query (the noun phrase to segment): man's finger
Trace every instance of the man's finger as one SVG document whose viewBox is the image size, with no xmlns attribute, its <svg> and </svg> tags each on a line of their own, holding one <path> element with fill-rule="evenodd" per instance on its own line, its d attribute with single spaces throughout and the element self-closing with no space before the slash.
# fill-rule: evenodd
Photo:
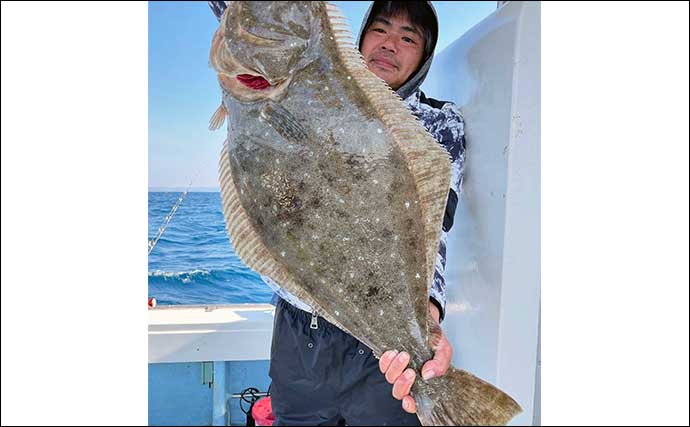
<svg viewBox="0 0 690 427">
<path fill-rule="evenodd" d="M 398 352 L 397 350 L 391 350 L 384 352 L 380 359 L 379 360 L 379 367 L 381 372 L 385 374 L 389 367 L 393 359 L 397 356 Z"/>
<path fill-rule="evenodd" d="M 416 375 L 415 371 L 411 368 L 407 368 L 404 372 L 395 382 L 393 386 L 392 393 L 393 397 L 399 400 L 403 399 L 403 397 L 409 394 L 412 385 L 415 379 Z"/>
<path fill-rule="evenodd" d="M 386 371 L 385 375 L 386 379 L 390 384 L 394 384 L 395 382 L 400 376 L 407 366 L 410 360 L 409 354 L 405 352 L 401 352 L 395 357 Z"/>
<path fill-rule="evenodd" d="M 424 380 L 428 380 L 435 377 L 439 376 L 441 370 L 433 360 L 431 360 L 426 362 L 423 366 L 421 373 Z"/>
<path fill-rule="evenodd" d="M 416 405 L 414 399 L 410 396 L 405 396 L 403 399 L 402 405 L 404 410 L 409 413 L 415 413 L 416 411 Z"/>
<path fill-rule="evenodd" d="M 426 362 L 422 368 L 422 377 L 426 380 L 446 374 L 450 366 L 452 351 L 449 347 L 441 347 L 434 355 L 433 359 Z"/>
</svg>

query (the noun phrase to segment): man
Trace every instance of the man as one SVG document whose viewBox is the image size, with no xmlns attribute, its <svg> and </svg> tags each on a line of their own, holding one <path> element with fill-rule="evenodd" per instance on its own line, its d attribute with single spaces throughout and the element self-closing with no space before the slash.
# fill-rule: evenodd
<svg viewBox="0 0 690 427">
<path fill-rule="evenodd" d="M 414 370 L 407 368 L 410 356 L 404 352 L 388 351 L 378 361 L 362 343 L 316 315 L 311 308 L 267 277 L 261 276 L 274 290 L 276 308 L 270 366 L 272 405 L 276 425 L 419 425 L 414 400 L 408 395 L 416 376 Z M 438 23 L 436 14 L 430 2 L 382 2 L 374 1 L 365 16 L 359 39 L 359 48 L 369 69 L 393 88 L 437 141 L 450 152 L 452 160 L 452 177 L 433 283 L 430 293 L 429 308 L 435 321 L 442 322 L 445 306 L 445 283 L 444 278 L 447 232 L 451 228 L 462 180 L 465 148 L 463 119 L 453 104 L 428 98 L 419 89 L 430 67 L 438 34 Z M 426 378 L 444 375 L 449 367 L 452 354 L 451 346 L 444 336 L 435 350 L 434 358 L 423 365 L 421 374 Z"/>
</svg>

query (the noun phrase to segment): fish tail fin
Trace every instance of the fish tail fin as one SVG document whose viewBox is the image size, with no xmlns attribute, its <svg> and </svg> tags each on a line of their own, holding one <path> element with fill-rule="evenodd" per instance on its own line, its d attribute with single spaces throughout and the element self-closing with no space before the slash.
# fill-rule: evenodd
<svg viewBox="0 0 690 427">
<path fill-rule="evenodd" d="M 492 385 L 463 370 L 458 369 L 451 366 L 448 372 L 444 376 L 431 379 L 421 384 L 414 396 L 417 409 L 417 414 L 422 424 L 426 426 L 455 425 L 506 425 L 511 419 L 522 411 L 518 403 L 505 393 Z M 440 396 L 452 392 L 453 399 L 444 399 Z M 440 398 L 431 398 L 436 395 Z"/>
<path fill-rule="evenodd" d="M 222 103 L 221 104 L 212 116 L 209 122 L 209 130 L 214 131 L 222 126 L 228 113 Z"/>
</svg>

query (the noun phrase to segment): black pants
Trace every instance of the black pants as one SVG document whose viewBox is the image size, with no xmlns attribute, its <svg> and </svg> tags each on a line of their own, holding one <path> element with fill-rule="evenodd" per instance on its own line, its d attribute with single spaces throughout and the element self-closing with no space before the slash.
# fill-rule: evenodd
<svg viewBox="0 0 690 427">
<path fill-rule="evenodd" d="M 276 418 L 274 425 L 301 426 L 330 425 L 408 426 L 421 425 L 416 415 L 404 412 L 400 401 L 392 397 L 392 387 L 379 370 L 378 361 L 373 355 L 370 349 L 351 336 L 319 317 L 317 329 L 310 329 L 311 314 L 296 308 L 280 298 L 276 306 L 270 366 L 272 411 Z"/>
</svg>

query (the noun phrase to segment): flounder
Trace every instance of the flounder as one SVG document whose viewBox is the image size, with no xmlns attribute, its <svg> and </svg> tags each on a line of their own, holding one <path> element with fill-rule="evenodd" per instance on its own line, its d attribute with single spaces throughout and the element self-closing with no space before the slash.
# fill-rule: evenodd
<svg viewBox="0 0 690 427">
<path fill-rule="evenodd" d="M 319 314 L 372 349 L 377 358 L 386 350 L 397 349 L 411 354 L 410 366 L 419 373 L 424 362 L 431 359 L 440 335 L 440 327 L 428 314 L 429 295 L 450 181 L 449 153 L 435 141 L 388 85 L 369 71 L 353 43 L 351 33 L 338 8 L 326 2 L 248 2 L 230 1 L 213 38 L 210 57 L 222 90 L 222 104 L 211 119 L 210 129 L 219 128 L 227 118 L 228 135 L 220 157 L 220 187 L 226 227 L 236 254 L 253 270 L 272 279 L 317 310 Z M 503 425 L 521 411 L 519 405 L 501 390 L 469 373 L 451 366 L 446 375 L 425 381 L 418 375 L 410 393 L 416 401 L 417 415 L 423 425 Z"/>
</svg>

